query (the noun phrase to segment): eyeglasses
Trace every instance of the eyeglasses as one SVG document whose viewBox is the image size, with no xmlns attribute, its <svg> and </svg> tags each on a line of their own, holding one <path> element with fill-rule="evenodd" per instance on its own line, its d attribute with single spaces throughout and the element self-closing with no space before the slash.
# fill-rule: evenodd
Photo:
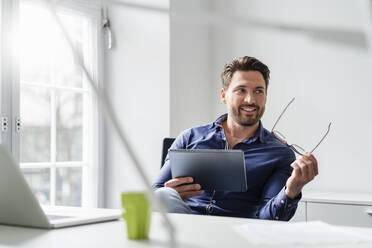
<svg viewBox="0 0 372 248">
<path fill-rule="evenodd" d="M 280 131 L 275 130 L 275 128 L 282 116 L 285 112 L 289 106 L 295 99 L 294 97 L 287 105 L 282 112 L 275 123 L 271 131 L 271 134 L 283 144 L 290 148 L 291 149 L 295 152 L 300 155 L 304 155 L 305 151 L 301 146 L 294 144 L 288 144 L 284 135 L 279 132 Z M 318 143 L 310 152 L 311 153 L 320 145 L 328 134 L 332 123 L 330 122 L 328 126 L 327 132 L 326 132 Z"/>
</svg>

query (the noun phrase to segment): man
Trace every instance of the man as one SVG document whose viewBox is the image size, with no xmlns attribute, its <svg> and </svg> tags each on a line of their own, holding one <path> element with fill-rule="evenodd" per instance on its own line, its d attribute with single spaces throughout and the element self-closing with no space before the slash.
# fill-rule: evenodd
<svg viewBox="0 0 372 248">
<path fill-rule="evenodd" d="M 304 185 L 311 181 L 318 173 L 317 161 L 312 154 L 306 153 L 296 159 L 294 152 L 274 137 L 268 130 L 264 129 L 260 120 L 264 113 L 270 72 L 267 66 L 255 58 L 246 56 L 233 60 L 224 66 L 221 76 L 223 85 L 221 92 L 221 100 L 227 107 L 227 114 L 221 116 L 215 122 L 186 130 L 177 137 L 171 148 L 176 149 L 239 149 L 244 151 L 248 188 L 247 192 L 236 192 L 204 190 L 189 177 L 179 178 L 171 178 L 170 164 L 168 156 L 153 186 L 156 190 L 156 194 L 160 197 L 167 207 L 169 212 L 204 214 L 254 218 L 278 220 L 289 220 L 294 214 L 301 196 L 301 191 Z"/>
</svg>

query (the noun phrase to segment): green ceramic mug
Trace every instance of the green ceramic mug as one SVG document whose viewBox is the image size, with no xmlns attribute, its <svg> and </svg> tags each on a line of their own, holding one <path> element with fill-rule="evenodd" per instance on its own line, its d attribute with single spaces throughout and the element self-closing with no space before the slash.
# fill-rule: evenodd
<svg viewBox="0 0 372 248">
<path fill-rule="evenodd" d="M 128 239 L 146 239 L 148 238 L 151 216 L 151 207 L 146 194 L 142 192 L 126 192 L 121 194 L 122 206 L 124 209 L 123 217 L 126 222 Z"/>
</svg>

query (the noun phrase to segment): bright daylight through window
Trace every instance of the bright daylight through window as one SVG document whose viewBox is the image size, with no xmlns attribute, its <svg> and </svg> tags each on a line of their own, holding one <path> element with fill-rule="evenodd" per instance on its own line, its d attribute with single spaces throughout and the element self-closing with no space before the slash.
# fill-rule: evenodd
<svg viewBox="0 0 372 248">
<path fill-rule="evenodd" d="M 92 94 L 81 70 L 74 61 L 73 56 L 61 32 L 44 5 L 33 4 L 34 1 L 20 1 L 19 22 L 19 49 L 20 93 L 20 114 L 22 126 L 20 140 L 20 159 L 22 171 L 36 196 L 42 204 L 77 206 L 90 205 L 88 196 L 94 194 L 94 190 L 91 186 L 93 172 L 96 161 L 94 146 L 97 142 L 92 138 L 97 136 L 94 125 L 97 121 L 95 111 L 97 111 Z M 93 59 L 97 53 L 94 49 L 94 23 L 91 18 L 73 11 L 60 11 L 58 15 L 69 34 L 77 51 L 81 53 L 87 68 L 96 68 Z"/>
</svg>

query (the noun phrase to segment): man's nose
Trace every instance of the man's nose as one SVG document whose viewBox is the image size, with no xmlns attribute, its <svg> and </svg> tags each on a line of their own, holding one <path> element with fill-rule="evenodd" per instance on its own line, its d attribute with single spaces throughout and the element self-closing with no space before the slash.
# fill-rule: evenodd
<svg viewBox="0 0 372 248">
<path fill-rule="evenodd" d="M 246 103 L 250 104 L 254 104 L 255 103 L 255 99 L 253 93 L 254 92 L 248 92 L 245 97 L 245 99 L 244 99 Z"/>
</svg>

